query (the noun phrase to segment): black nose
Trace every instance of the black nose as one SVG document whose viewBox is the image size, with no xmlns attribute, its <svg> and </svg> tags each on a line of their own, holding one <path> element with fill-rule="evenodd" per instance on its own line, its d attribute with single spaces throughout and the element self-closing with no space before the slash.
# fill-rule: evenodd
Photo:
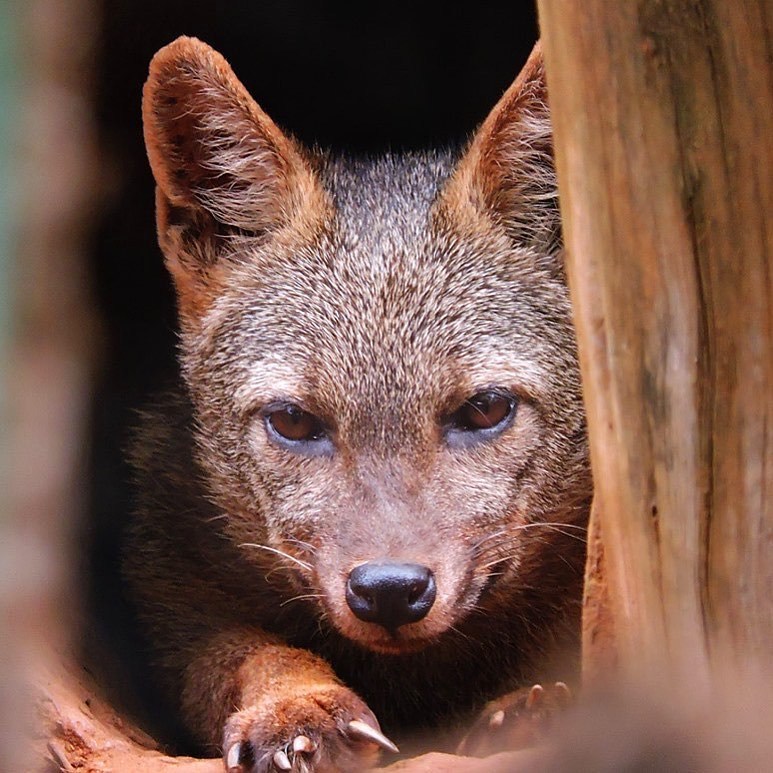
<svg viewBox="0 0 773 773">
<path fill-rule="evenodd" d="M 421 565 L 383 561 L 373 561 L 358 566 L 350 573 L 346 589 L 346 600 L 353 613 L 361 620 L 376 623 L 392 631 L 402 625 L 418 621 L 425 617 L 433 605 L 437 593 L 433 574 L 429 568 Z"/>
</svg>

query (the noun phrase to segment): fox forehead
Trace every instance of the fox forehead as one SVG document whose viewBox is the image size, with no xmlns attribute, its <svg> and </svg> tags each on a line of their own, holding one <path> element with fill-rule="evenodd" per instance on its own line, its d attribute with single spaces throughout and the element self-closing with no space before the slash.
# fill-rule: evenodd
<svg viewBox="0 0 773 773">
<path fill-rule="evenodd" d="M 241 288 L 251 299 L 249 304 L 224 297 L 210 350 L 219 360 L 216 372 L 233 374 L 235 409 L 245 414 L 273 400 L 286 399 L 322 413 L 349 413 L 357 402 L 369 407 L 377 403 L 394 412 L 417 398 L 425 407 L 450 408 L 475 392 L 495 385 L 509 388 L 537 401 L 545 396 L 557 356 L 553 347 L 533 329 L 539 321 L 529 306 L 539 301 L 522 293 L 517 299 L 512 284 L 486 300 L 474 279 L 465 278 L 460 287 L 447 288 L 440 267 L 430 271 L 431 277 L 387 272 L 338 276 L 334 261 L 327 269 L 316 267 L 321 276 L 288 268 L 289 275 L 272 279 L 254 289 Z"/>
<path fill-rule="evenodd" d="M 376 265 L 401 248 L 408 251 L 426 233 L 429 214 L 439 192 L 455 167 L 460 152 L 450 149 L 386 154 L 377 157 L 325 156 L 319 168 L 320 181 L 331 197 L 335 211 L 339 216 L 336 221 L 336 227 L 342 240 L 361 242 L 373 250 L 372 259 Z"/>
<path fill-rule="evenodd" d="M 539 271 L 531 247 L 517 246 L 487 216 L 478 213 L 475 228 L 455 226 L 465 220 L 459 206 L 443 207 L 443 217 L 438 217 L 439 198 L 456 165 L 460 153 L 452 149 L 385 155 L 373 158 L 341 157 L 319 154 L 315 159 L 315 169 L 332 205 L 318 228 L 303 240 L 293 239 L 290 252 L 271 242 L 263 248 L 242 243 L 237 261 L 243 272 L 223 290 L 237 294 L 242 308 L 258 311 L 274 294 L 296 318 L 310 322 L 316 300 L 324 301 L 327 316 L 345 318 L 347 310 L 377 309 L 382 324 L 385 312 L 416 314 L 428 300 L 439 313 L 444 305 L 456 305 L 453 316 L 465 313 L 466 300 L 481 300 L 481 293 L 493 296 L 471 313 L 470 320 L 485 319 L 497 300 L 517 296 L 520 283 L 532 284 Z M 421 327 L 413 324 L 414 333 Z M 470 201 L 469 211 L 476 209 Z"/>
<path fill-rule="evenodd" d="M 238 410 L 246 412 L 277 398 L 296 400 L 314 408 L 314 394 L 351 405 L 351 396 L 357 393 L 366 404 L 380 403 L 394 407 L 433 394 L 436 402 L 450 404 L 488 386 L 500 385 L 537 398 L 545 391 L 554 355 L 545 336 L 554 326 L 565 287 L 536 270 L 528 248 L 516 246 L 492 222 L 471 232 L 455 225 L 455 208 L 438 217 L 438 198 L 456 164 L 458 154 L 451 150 L 381 156 L 374 159 L 318 156 L 315 166 L 332 204 L 330 216 L 312 239 L 289 248 L 244 245 L 233 276 L 207 316 L 201 350 L 218 359 L 218 371 L 236 374 L 239 385 L 234 397 Z"/>
<path fill-rule="evenodd" d="M 233 401 L 238 414 L 248 415 L 261 407 L 278 400 L 285 400 L 313 409 L 320 409 L 318 391 L 326 380 L 315 368 L 308 369 L 308 363 L 299 362 L 278 352 L 244 363 L 243 376 L 233 393 Z M 532 359 L 499 356 L 482 363 L 472 363 L 465 369 L 458 367 L 459 363 L 435 362 L 435 368 L 450 377 L 444 381 L 445 393 L 433 394 L 434 399 L 426 400 L 427 393 L 437 386 L 427 380 L 415 385 L 425 392 L 422 396 L 427 408 L 436 408 L 446 402 L 451 405 L 466 398 L 471 394 L 498 385 L 506 385 L 532 400 L 543 400 L 546 380 L 544 369 Z M 351 403 L 351 393 L 356 390 L 363 378 L 352 381 L 344 380 L 340 371 L 334 380 L 340 388 L 348 393 L 347 402 Z M 395 372 L 383 375 L 385 382 L 396 376 Z M 379 393 L 383 398 L 388 394 L 382 386 Z"/>
</svg>

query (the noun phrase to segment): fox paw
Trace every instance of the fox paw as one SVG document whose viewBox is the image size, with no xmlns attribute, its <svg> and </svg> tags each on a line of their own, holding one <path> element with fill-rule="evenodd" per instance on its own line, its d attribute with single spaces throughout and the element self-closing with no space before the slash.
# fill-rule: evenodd
<svg viewBox="0 0 773 773">
<path fill-rule="evenodd" d="M 395 752 L 398 748 L 381 733 L 378 722 L 365 703 L 347 688 L 336 684 L 311 692 L 236 712 L 226 722 L 223 748 L 225 768 L 230 773 L 325 773 L 329 771 L 364 771 L 377 763 L 380 748 Z"/>
<path fill-rule="evenodd" d="M 488 704 L 457 747 L 457 754 L 468 756 L 483 757 L 502 751 L 520 749 L 532 746 L 543 738 L 556 715 L 562 712 L 571 703 L 572 697 L 568 686 L 563 682 L 556 682 L 553 686 L 544 687 L 538 684 L 512 692 Z"/>
</svg>

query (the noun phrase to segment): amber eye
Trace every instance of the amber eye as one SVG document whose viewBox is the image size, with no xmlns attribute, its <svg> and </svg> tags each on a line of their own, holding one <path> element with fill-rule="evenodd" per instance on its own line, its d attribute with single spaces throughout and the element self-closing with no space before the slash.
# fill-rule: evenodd
<svg viewBox="0 0 773 773">
<path fill-rule="evenodd" d="M 460 435 L 477 435 L 480 439 L 497 434 L 508 426 L 515 413 L 516 405 L 516 398 L 509 393 L 497 391 L 485 391 L 474 395 L 464 402 L 462 406 L 450 416 L 448 423 L 449 440 Z M 460 441 L 467 445 L 471 438 Z"/>
<path fill-rule="evenodd" d="M 325 429 L 321 421 L 312 414 L 294 405 L 281 405 L 267 410 L 265 414 L 267 425 L 274 435 L 283 440 L 295 443 L 318 441 L 326 437 Z"/>
</svg>

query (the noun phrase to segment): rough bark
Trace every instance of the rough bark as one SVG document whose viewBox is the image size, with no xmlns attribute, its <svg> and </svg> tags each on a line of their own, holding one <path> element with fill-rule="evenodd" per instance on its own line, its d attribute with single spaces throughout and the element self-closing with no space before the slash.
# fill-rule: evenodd
<svg viewBox="0 0 773 773">
<path fill-rule="evenodd" d="M 584 582 L 582 634 L 582 679 L 584 684 L 602 684 L 617 670 L 617 653 L 615 633 L 615 621 L 610 603 L 604 543 L 601 531 L 602 525 L 598 504 L 596 500 L 592 508 L 588 532 L 588 552 Z"/>
<path fill-rule="evenodd" d="M 66 667 L 61 659 L 38 678 L 40 693 L 38 704 L 42 735 L 35 748 L 35 756 L 40 763 L 34 769 L 40 769 L 47 764 L 49 769 L 64 771 L 82 771 L 86 773 L 106 773 L 110 771 L 130 771 L 140 773 L 169 769 L 183 773 L 220 773 L 223 769 L 221 760 L 195 760 L 185 757 L 169 757 L 160 751 L 154 741 L 135 727 L 100 698 L 98 691 L 82 670 L 74 666 Z"/>
<path fill-rule="evenodd" d="M 575 309 L 612 616 L 623 672 L 666 666 L 690 671 L 699 683 L 722 660 L 764 659 L 773 649 L 773 221 L 773 5 L 765 0 L 646 0 L 631 2 L 539 0 L 571 287 Z"/>
</svg>

